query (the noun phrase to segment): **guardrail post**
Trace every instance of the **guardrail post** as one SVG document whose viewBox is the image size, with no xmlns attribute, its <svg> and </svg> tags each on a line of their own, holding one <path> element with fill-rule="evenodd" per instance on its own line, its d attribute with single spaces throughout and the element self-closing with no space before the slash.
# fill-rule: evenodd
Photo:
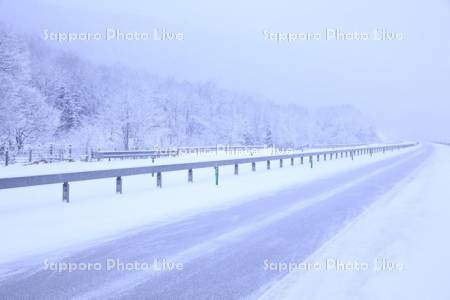
<svg viewBox="0 0 450 300">
<path fill-rule="evenodd" d="M 305 157 L 301 156 L 301 165 L 305 164 L 304 163 L 304 158 Z"/>
<path fill-rule="evenodd" d="M 330 154 L 330 160 L 334 159 L 333 158 L 333 154 L 331 152 Z"/>
<path fill-rule="evenodd" d="M 256 163 L 254 162 L 252 162 L 252 171 L 255 172 L 256 170 Z"/>
<path fill-rule="evenodd" d="M 354 160 L 354 151 L 351 151 L 350 154 L 352 160 Z"/>
<path fill-rule="evenodd" d="M 290 162 L 291 166 L 294 166 L 294 159 L 295 158 L 291 157 Z"/>
<path fill-rule="evenodd" d="M 68 203 L 69 203 L 69 184 L 68 182 L 64 182 L 63 185 L 63 197 L 62 201 Z"/>
<path fill-rule="evenodd" d="M 327 158 L 326 154 L 323 155 L 324 161 L 328 160 L 327 159 Z"/>
<path fill-rule="evenodd" d="M 235 164 L 234 167 L 234 175 L 238 175 L 239 171 L 239 169 L 238 164 Z"/>
<path fill-rule="evenodd" d="M 162 176 L 161 172 L 157 172 L 157 187 L 162 188 Z"/>
<path fill-rule="evenodd" d="M 8 166 L 9 164 L 9 150 L 6 149 L 5 152 L 5 166 Z"/>
<path fill-rule="evenodd" d="M 343 157 L 343 152 L 340 152 L 340 155 L 342 159 Z"/>
<path fill-rule="evenodd" d="M 321 161 L 320 160 L 320 155 L 317 155 L 317 162 Z"/>
<path fill-rule="evenodd" d="M 28 162 L 31 163 L 32 161 L 32 149 L 29 149 L 28 158 Z"/>
<path fill-rule="evenodd" d="M 271 163 L 269 159 L 267 162 L 267 170 L 270 170 L 271 168 Z"/>
<path fill-rule="evenodd" d="M 193 171 L 194 170 L 190 169 L 188 171 L 188 183 L 193 183 Z"/>
<path fill-rule="evenodd" d="M 310 156 L 309 155 L 310 167 L 313 168 L 313 158 L 314 157 Z"/>
<path fill-rule="evenodd" d="M 280 168 L 283 168 L 283 159 L 281 159 L 280 158 L 279 163 Z"/>
<path fill-rule="evenodd" d="M 219 184 L 219 167 L 217 166 L 214 167 L 215 171 L 215 185 L 218 186 Z"/>
<path fill-rule="evenodd" d="M 68 151 L 69 155 L 69 160 L 72 160 L 72 145 L 69 145 Z"/>
<path fill-rule="evenodd" d="M 338 153 L 336 151 L 335 156 L 335 158 L 338 159 Z"/>
<path fill-rule="evenodd" d="M 121 176 L 117 176 L 119 177 L 116 177 L 116 193 L 121 194 L 122 194 L 122 180 Z"/>
</svg>

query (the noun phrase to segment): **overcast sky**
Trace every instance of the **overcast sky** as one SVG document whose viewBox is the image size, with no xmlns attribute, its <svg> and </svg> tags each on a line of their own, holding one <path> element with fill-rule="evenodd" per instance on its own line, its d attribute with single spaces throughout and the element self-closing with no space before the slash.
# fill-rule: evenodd
<svg viewBox="0 0 450 300">
<path fill-rule="evenodd" d="M 276 102 L 293 102 L 310 107 L 351 103 L 374 120 L 383 134 L 391 138 L 416 139 L 450 139 L 450 0 L 389 0 L 301 1 L 250 1 L 230 0 L 221 2 L 201 0 L 179 1 L 154 1 L 77 0 L 59 1 L 55 0 L 13 1 L 0 0 L 0 19 L 16 28 L 44 38 L 44 29 L 50 32 L 105 33 L 106 28 L 115 28 L 125 32 L 153 32 L 154 28 L 183 34 L 183 41 L 108 41 L 46 42 L 54 46 L 78 52 L 83 56 L 99 63 L 112 63 L 119 62 L 163 76 L 172 76 L 179 80 L 212 81 L 223 87 L 266 97 Z M 267 40 L 263 30 L 271 32 L 298 33 L 321 33 L 320 40 L 281 42 Z M 370 34 L 369 40 L 359 41 L 326 40 L 325 33 L 327 29 Z M 385 30 L 398 33 L 401 37 L 395 40 L 373 41 L 373 29 Z"/>
</svg>

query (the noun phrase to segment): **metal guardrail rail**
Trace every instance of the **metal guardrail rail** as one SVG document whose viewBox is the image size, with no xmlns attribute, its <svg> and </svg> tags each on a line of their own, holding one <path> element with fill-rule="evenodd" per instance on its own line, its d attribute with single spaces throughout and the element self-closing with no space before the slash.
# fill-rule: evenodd
<svg viewBox="0 0 450 300">
<path fill-rule="evenodd" d="M 153 159 L 158 157 L 169 156 L 178 156 L 178 150 L 174 149 L 168 149 L 166 150 L 143 150 L 121 151 L 98 151 L 92 152 L 92 159 L 96 159 L 99 160 L 103 159 L 120 158 L 147 158 L 149 157 Z"/>
<path fill-rule="evenodd" d="M 180 154 L 202 154 L 206 153 L 223 151 L 229 153 L 229 152 L 246 151 L 253 151 L 263 149 L 267 149 L 267 146 L 264 145 L 260 146 L 242 146 L 220 145 L 204 147 L 183 147 L 167 148 L 148 150 L 140 150 L 104 151 L 96 150 L 98 151 L 91 150 L 91 160 L 112 159 L 137 158 L 151 158 L 154 160 L 155 158 L 171 156 L 177 156 Z"/>
<path fill-rule="evenodd" d="M 311 152 L 264 156 L 258 156 L 242 158 L 185 163 L 157 165 L 138 167 L 113 169 L 63 173 L 6 178 L 0 178 L 0 189 L 5 189 L 63 183 L 63 202 L 69 202 L 69 183 L 72 182 L 111 178 L 116 177 L 116 193 L 122 193 L 122 177 L 127 176 L 157 173 L 157 187 L 162 187 L 162 172 L 168 172 L 188 170 L 188 182 L 193 183 L 193 169 L 214 167 L 215 173 L 215 184 L 218 185 L 219 181 L 219 166 L 234 165 L 234 174 L 238 175 L 239 164 L 246 164 L 250 163 L 252 166 L 252 171 L 256 171 L 256 163 L 266 161 L 268 170 L 271 166 L 271 161 L 279 160 L 279 166 L 283 168 L 283 160 L 290 159 L 290 164 L 294 165 L 294 158 L 300 158 L 300 163 L 304 165 L 304 157 L 309 158 L 310 167 L 313 168 L 314 160 L 319 161 L 322 156 L 324 160 L 336 158 L 336 159 L 350 156 L 352 160 L 357 156 L 367 154 L 371 155 L 378 152 L 382 152 L 410 147 L 418 144 L 398 144 L 394 145 L 340 149 Z"/>
<path fill-rule="evenodd" d="M 154 161 L 155 158 L 171 156 L 177 156 L 180 154 L 201 154 L 213 152 L 223 151 L 227 153 L 231 152 L 231 153 L 239 151 L 254 151 L 262 149 L 267 149 L 267 146 L 242 146 L 216 145 L 218 146 L 204 147 L 183 147 L 162 149 L 152 150 L 144 150 L 104 151 L 91 151 L 91 160 L 113 159 L 136 158 L 150 158 Z"/>
</svg>

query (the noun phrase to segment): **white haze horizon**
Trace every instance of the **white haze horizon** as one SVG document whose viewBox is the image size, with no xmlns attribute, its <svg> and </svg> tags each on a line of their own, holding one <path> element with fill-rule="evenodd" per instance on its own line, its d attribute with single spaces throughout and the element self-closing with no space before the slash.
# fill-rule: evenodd
<svg viewBox="0 0 450 300">
<path fill-rule="evenodd" d="M 177 41 L 58 41 L 46 40 L 47 45 L 77 53 L 82 57 L 99 64 L 112 64 L 119 63 L 163 77 L 172 77 L 179 81 L 212 82 L 223 88 L 267 98 L 276 103 L 295 103 L 309 108 L 350 104 L 354 106 L 374 121 L 380 134 L 389 139 L 434 140 L 449 140 L 450 93 L 447 83 L 450 78 L 450 2 L 442 0 L 434 0 L 426 3 L 402 0 L 392 3 L 386 0 L 376 2 L 349 0 L 339 3 L 321 1 L 305 4 L 292 1 L 262 2 L 257 1 L 216 3 L 198 0 L 186 2 L 174 1 L 155 3 L 133 0 L 123 4 L 119 1 L 66 1 L 62 4 L 55 0 L 17 1 L 10 3 L 0 0 L 0 20 L 14 29 L 44 38 L 44 32 L 105 33 L 107 28 L 118 29 L 124 32 L 157 32 L 181 33 L 184 39 Z M 343 33 L 371 33 L 377 29 L 401 34 L 401 39 L 377 41 L 372 39 L 361 41 L 328 40 L 276 41 L 268 40 L 264 32 L 303 33 L 323 33 L 328 29 L 339 30 Z"/>
</svg>

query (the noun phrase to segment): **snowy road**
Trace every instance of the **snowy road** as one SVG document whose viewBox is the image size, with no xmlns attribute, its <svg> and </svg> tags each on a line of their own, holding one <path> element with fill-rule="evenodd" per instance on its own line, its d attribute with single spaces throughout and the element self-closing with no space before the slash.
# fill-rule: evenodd
<svg viewBox="0 0 450 300">
<path fill-rule="evenodd" d="M 89 271 L 57 272 L 53 270 L 43 270 L 44 264 L 36 266 L 26 266 L 19 272 L 0 278 L 0 298 L 64 299 L 69 298 L 179 299 L 232 299 L 244 297 L 257 297 L 275 282 L 285 276 L 286 272 L 264 270 L 264 261 L 279 262 L 298 262 L 304 260 L 381 196 L 389 191 L 423 163 L 433 151 L 432 146 L 424 146 L 401 156 L 370 164 L 361 168 L 306 184 L 300 184 L 275 194 L 229 208 L 212 211 L 181 221 L 156 227 L 145 228 L 134 234 L 93 247 L 64 258 L 59 262 L 102 264 L 98 269 Z M 107 269 L 106 260 L 119 260 L 123 262 L 153 263 L 156 258 L 160 263 L 164 258 L 168 261 L 182 264 L 182 270 L 161 271 L 149 270 L 122 271 L 114 267 Z"/>
</svg>

